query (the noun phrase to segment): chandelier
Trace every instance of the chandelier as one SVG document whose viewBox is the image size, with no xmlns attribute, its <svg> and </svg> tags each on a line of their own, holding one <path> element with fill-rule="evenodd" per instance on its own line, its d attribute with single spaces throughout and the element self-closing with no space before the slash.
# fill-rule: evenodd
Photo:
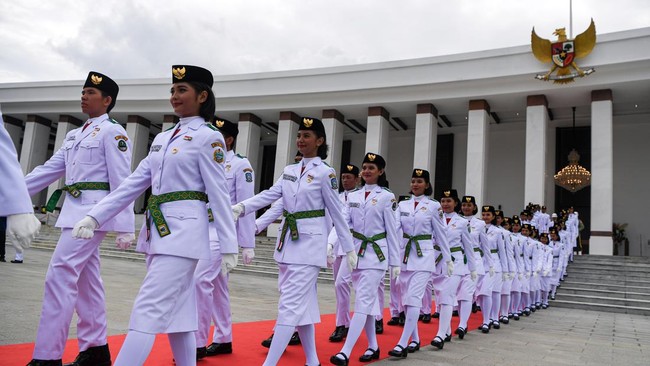
<svg viewBox="0 0 650 366">
<path fill-rule="evenodd" d="M 555 184 L 573 193 L 574 193 L 590 185 L 591 173 L 585 168 L 579 165 L 580 156 L 574 147 L 569 154 L 568 157 L 569 164 L 560 170 L 554 177 Z M 575 107 L 572 107 L 573 113 L 573 124 L 574 144 L 575 142 Z"/>
</svg>

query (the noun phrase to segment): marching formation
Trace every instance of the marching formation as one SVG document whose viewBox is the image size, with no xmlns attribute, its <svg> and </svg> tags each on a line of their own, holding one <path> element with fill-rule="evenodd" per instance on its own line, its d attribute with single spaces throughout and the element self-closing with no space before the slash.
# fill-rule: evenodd
<svg viewBox="0 0 650 366">
<path fill-rule="evenodd" d="M 202 67 L 172 65 L 170 103 L 179 120 L 175 126 L 155 136 L 147 157 L 131 172 L 131 143 L 125 129 L 107 115 L 116 103 L 119 86 L 107 76 L 91 70 L 82 90 L 81 109 L 89 117 L 84 125 L 69 132 L 62 147 L 51 158 L 23 178 L 4 126 L 0 122 L 0 149 L 6 149 L 0 170 L 12 183 L 12 194 L 1 191 L 10 238 L 26 248 L 38 231 L 28 198 L 63 177 L 66 185 L 52 196 L 46 208 L 53 210 L 64 191 L 66 198 L 56 225 L 63 230 L 47 271 L 41 316 L 31 366 L 60 366 L 73 312 L 78 314 L 77 332 L 80 352 L 71 366 L 107 366 L 112 364 L 107 342 L 106 308 L 100 270 L 99 245 L 109 231 L 117 232 L 116 245 L 127 250 L 135 240 L 133 201 L 150 188 L 146 217 L 138 237 L 136 250 L 146 254 L 147 272 L 133 306 L 128 333 L 114 365 L 143 365 L 151 351 L 156 334 L 167 333 L 177 366 L 194 365 L 198 359 L 234 352 L 227 274 L 236 266 L 240 246 L 244 265 L 254 261 L 255 235 L 280 216 L 282 221 L 273 255 L 278 265 L 278 316 L 272 336 L 261 343 L 269 349 L 264 365 L 276 365 L 289 344 L 302 344 L 307 366 L 319 365 L 314 325 L 320 321 L 317 293 L 317 275 L 324 266 L 334 269 L 336 299 L 336 326 L 328 341 L 342 343 L 342 348 L 328 360 L 335 365 L 348 365 L 354 347 L 364 332 L 368 343 L 359 360 L 366 363 L 381 357 L 376 335 L 383 333 L 385 275 L 390 274 L 390 326 L 403 326 L 402 334 L 388 354 L 399 359 L 419 350 L 424 340 L 439 349 L 455 335 L 463 340 L 471 312 L 481 311 L 483 322 L 479 329 L 483 334 L 549 306 L 578 244 L 578 214 L 571 209 L 549 217 L 545 207 L 530 203 L 518 216 L 507 217 L 494 207 L 449 188 L 434 198 L 429 171 L 415 168 L 410 178 L 410 195 L 398 200 L 388 188 L 385 158 L 373 152 L 365 153 L 361 167 L 346 163 L 339 174 L 324 162 L 328 152 L 327 138 L 322 121 L 307 116 L 300 121 L 296 142 L 298 153 L 295 164 L 288 165 L 272 187 L 255 195 L 253 169 L 247 159 L 233 152 L 239 130 L 235 123 L 216 117 L 212 73 Z M 430 322 L 432 317 L 440 319 L 436 335 L 419 335 L 417 321 Z M 452 331 L 451 318 L 459 315 L 459 326 Z M 256 212 L 272 204 L 271 208 L 256 220 Z M 351 290 L 355 292 L 353 312 L 350 316 Z M 214 334 L 209 336 L 210 323 L 215 323 Z"/>
</svg>

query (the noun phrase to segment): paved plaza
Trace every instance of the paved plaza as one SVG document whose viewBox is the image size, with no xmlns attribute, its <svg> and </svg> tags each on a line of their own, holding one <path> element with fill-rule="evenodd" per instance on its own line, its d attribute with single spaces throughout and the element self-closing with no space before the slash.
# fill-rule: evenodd
<svg viewBox="0 0 650 366">
<path fill-rule="evenodd" d="M 488 336 L 472 330 L 462 342 L 455 338 L 440 351 L 428 346 L 404 360 L 382 360 L 377 365 L 471 365 L 646 365 L 650 364 L 650 317 L 645 316 L 565 309 L 550 307 L 518 322 L 513 321 L 499 330 L 492 330 Z M 0 289 L 0 345 L 30 342 L 34 341 L 40 313 L 45 272 L 52 251 L 31 249 L 27 251 L 25 264 L 0 263 L 1 284 Z M 126 333 L 132 304 L 145 272 L 144 263 L 118 259 L 102 258 L 102 274 L 105 285 L 107 298 L 109 335 Z M 277 279 L 243 274 L 233 274 L 230 281 L 233 321 L 238 322 L 275 319 L 277 311 Z M 334 313 L 334 292 L 332 284 L 319 284 L 319 299 L 322 313 Z M 75 319 L 69 337 L 75 337 Z M 10 255 L 13 248 L 6 247 Z M 328 360 L 321 360 L 325 366 Z"/>
</svg>

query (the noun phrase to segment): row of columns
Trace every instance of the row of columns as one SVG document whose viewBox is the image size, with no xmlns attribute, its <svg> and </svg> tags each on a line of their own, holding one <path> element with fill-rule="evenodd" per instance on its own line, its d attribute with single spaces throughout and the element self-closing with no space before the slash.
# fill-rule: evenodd
<svg viewBox="0 0 650 366">
<path fill-rule="evenodd" d="M 613 177 L 612 96 L 611 90 L 592 91 L 591 113 L 592 117 L 592 206 L 590 250 L 592 254 L 612 254 L 611 226 L 613 215 Z M 524 202 L 545 202 L 547 143 L 546 139 L 549 120 L 548 103 L 545 95 L 532 95 L 527 98 Z M 486 184 L 489 131 L 491 116 L 488 101 L 482 100 L 470 100 L 468 113 L 466 178 L 465 193 L 474 195 L 478 202 L 484 202 L 486 195 Z M 416 114 L 413 166 L 430 170 L 434 182 L 438 125 L 438 112 L 433 104 L 418 104 Z M 51 121 L 36 115 L 28 115 L 25 127 L 24 138 L 20 160 L 24 172 L 28 172 L 46 160 Z M 274 174 L 274 180 L 278 179 L 284 167 L 293 162 L 296 151 L 295 140 L 301 117 L 291 111 L 282 111 L 279 116 Z M 367 129 L 365 147 L 367 152 L 374 152 L 388 158 L 390 119 L 389 111 L 380 106 L 368 107 Z M 241 113 L 239 117 L 239 135 L 235 152 L 249 157 L 254 168 L 259 170 L 260 164 L 257 160 L 259 154 L 261 130 L 261 119 L 252 113 Z M 322 111 L 322 120 L 325 127 L 330 149 L 326 163 L 338 169 L 341 165 L 344 116 L 335 108 Z M 128 116 L 127 132 L 131 139 L 133 148 L 133 170 L 148 153 L 148 141 L 151 122 L 137 115 Z M 68 131 L 81 125 L 81 121 L 71 116 L 61 115 L 55 143 L 55 151 L 61 146 Z M 15 140 L 19 135 L 20 121 L 5 115 L 6 127 Z M 165 114 L 162 130 L 170 129 L 178 120 L 176 116 Z M 52 184 L 48 190 L 48 196 L 63 184 L 61 180 Z M 136 210 L 144 208 L 144 202 L 142 197 L 136 201 Z"/>
</svg>

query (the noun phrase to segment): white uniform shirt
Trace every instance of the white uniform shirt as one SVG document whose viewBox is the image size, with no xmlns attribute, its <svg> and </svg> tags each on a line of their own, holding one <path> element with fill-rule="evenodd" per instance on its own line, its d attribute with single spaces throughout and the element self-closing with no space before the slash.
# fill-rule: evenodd
<svg viewBox="0 0 650 366">
<path fill-rule="evenodd" d="M 502 272 L 502 268 L 506 268 L 506 272 L 508 267 L 506 256 L 506 251 L 504 243 L 503 234 L 500 228 L 494 225 L 490 224 L 485 226 L 486 235 L 488 239 L 489 255 L 493 256 L 492 257 L 492 264 L 494 271 L 498 273 Z M 487 265 L 486 261 L 484 259 L 484 265 Z"/>
<path fill-rule="evenodd" d="M 16 149 L 10 136 L 5 128 L 1 112 L 0 113 L 0 176 L 2 176 L 3 182 L 0 189 L 0 216 L 7 216 L 16 214 L 33 213 L 32 203 L 26 187 L 23 174 L 19 162 L 18 164 Z"/>
</svg>

